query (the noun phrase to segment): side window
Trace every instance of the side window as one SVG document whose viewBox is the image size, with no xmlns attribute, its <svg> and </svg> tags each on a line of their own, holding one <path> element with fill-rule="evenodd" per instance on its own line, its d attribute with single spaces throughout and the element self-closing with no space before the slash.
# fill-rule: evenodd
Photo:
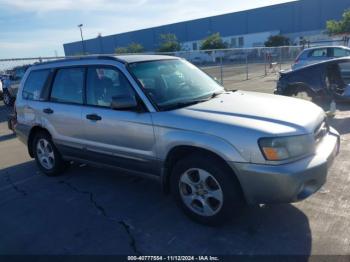
<svg viewBox="0 0 350 262">
<path fill-rule="evenodd" d="M 323 49 L 317 49 L 313 51 L 310 53 L 310 57 L 327 57 L 327 49 L 325 48 L 321 48 Z"/>
<path fill-rule="evenodd" d="M 97 106 L 110 107 L 113 97 L 133 95 L 134 91 L 124 75 L 122 73 L 115 69 L 103 67 L 92 67 L 88 69 L 86 97 L 87 99 L 87 104 Z"/>
<path fill-rule="evenodd" d="M 339 48 L 335 48 L 334 51 L 334 57 L 343 57 L 348 56 L 350 55 L 350 51 L 349 51 L 345 49 Z"/>
<path fill-rule="evenodd" d="M 51 95 L 51 101 L 56 102 L 68 103 L 83 104 L 83 90 L 84 82 L 85 68 L 66 68 L 64 69 L 59 69 L 56 74 L 52 88 Z"/>
<path fill-rule="evenodd" d="M 24 84 L 22 95 L 22 98 L 28 100 L 40 100 L 41 96 L 42 90 L 46 82 L 48 76 L 50 72 L 50 70 L 40 70 L 36 71 L 32 71 L 27 78 Z"/>
<path fill-rule="evenodd" d="M 344 63 L 339 63 L 339 65 L 341 76 L 343 80 L 346 84 L 350 84 L 350 62 L 342 62 Z"/>
</svg>

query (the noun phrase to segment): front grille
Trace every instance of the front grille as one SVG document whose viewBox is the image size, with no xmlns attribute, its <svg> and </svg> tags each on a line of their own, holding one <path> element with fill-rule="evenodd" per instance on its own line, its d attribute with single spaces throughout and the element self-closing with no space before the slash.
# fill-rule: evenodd
<svg viewBox="0 0 350 262">
<path fill-rule="evenodd" d="M 320 125 L 317 126 L 314 132 L 314 136 L 315 140 L 316 143 L 320 142 L 320 141 L 329 131 L 329 126 L 326 120 L 325 120 L 321 122 Z"/>
</svg>

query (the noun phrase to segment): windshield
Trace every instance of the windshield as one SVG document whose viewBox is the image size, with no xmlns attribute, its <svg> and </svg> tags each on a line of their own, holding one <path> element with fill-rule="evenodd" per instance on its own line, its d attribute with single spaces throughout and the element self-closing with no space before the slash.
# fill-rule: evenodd
<svg viewBox="0 0 350 262">
<path fill-rule="evenodd" d="M 155 61 L 135 63 L 129 65 L 129 69 L 140 82 L 144 91 L 161 110 L 183 107 L 192 104 L 205 101 L 213 97 L 217 94 L 223 92 L 223 87 L 206 74 L 196 67 L 184 60 L 158 60 L 160 61 Z"/>
</svg>

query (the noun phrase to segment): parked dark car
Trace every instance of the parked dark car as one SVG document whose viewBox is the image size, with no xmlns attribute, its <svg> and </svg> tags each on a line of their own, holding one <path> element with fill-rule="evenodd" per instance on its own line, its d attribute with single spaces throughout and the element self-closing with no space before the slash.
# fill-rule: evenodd
<svg viewBox="0 0 350 262">
<path fill-rule="evenodd" d="M 279 80 L 277 84 L 277 89 L 275 90 L 275 94 L 290 96 L 299 96 L 300 94 L 304 94 L 313 101 L 317 103 L 319 102 L 335 100 L 350 101 L 350 57 L 346 57 L 344 58 L 334 59 L 311 65 L 291 71 L 281 72 Z"/>
<path fill-rule="evenodd" d="M 15 67 L 11 72 L 8 79 L 5 84 L 3 82 L 3 100 L 6 106 L 11 106 L 13 105 L 16 98 L 17 93 L 19 85 L 26 71 L 29 67 L 29 65 L 27 65 L 23 66 Z"/>
</svg>

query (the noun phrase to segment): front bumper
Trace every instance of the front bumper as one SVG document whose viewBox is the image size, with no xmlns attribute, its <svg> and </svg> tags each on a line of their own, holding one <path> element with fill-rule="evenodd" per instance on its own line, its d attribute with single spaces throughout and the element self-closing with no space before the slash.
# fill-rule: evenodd
<svg viewBox="0 0 350 262">
<path fill-rule="evenodd" d="M 260 204 L 283 203 L 288 203 L 300 201 L 308 197 L 320 189 L 326 181 L 328 170 L 334 159 L 339 154 L 340 141 L 340 137 L 336 130 L 331 128 L 329 133 L 324 137 L 317 147 L 316 154 L 307 158 L 291 163 L 280 165 L 263 165 L 247 163 L 231 163 L 232 168 L 236 171 L 238 178 L 240 182 L 248 204 Z"/>
</svg>

